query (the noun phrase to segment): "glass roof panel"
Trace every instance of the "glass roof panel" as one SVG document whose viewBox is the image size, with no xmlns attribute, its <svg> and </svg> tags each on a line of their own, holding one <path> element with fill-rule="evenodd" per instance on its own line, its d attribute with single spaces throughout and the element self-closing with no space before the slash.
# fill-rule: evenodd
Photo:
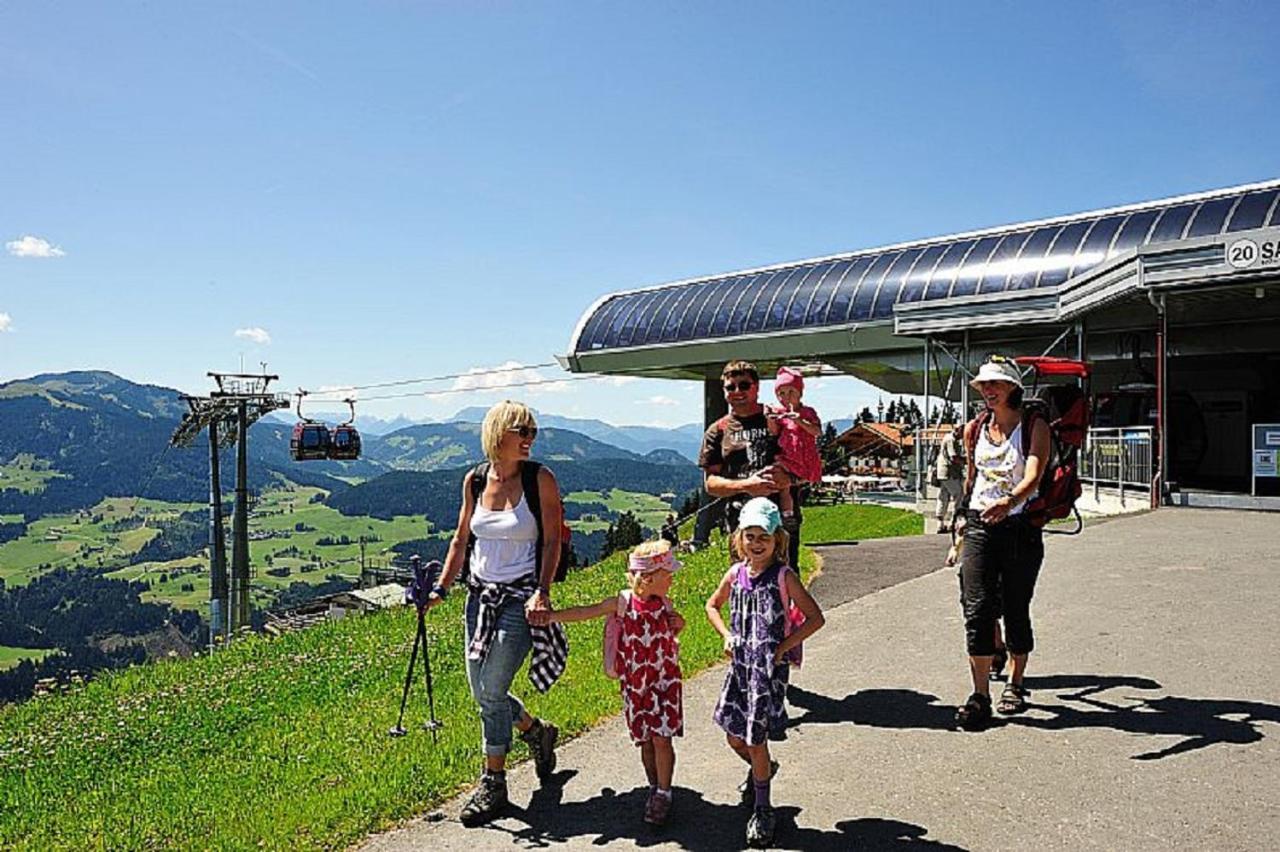
<svg viewBox="0 0 1280 852">
<path fill-rule="evenodd" d="M 838 266 L 838 262 L 829 262 L 814 266 L 806 276 L 804 280 L 798 287 L 787 305 L 783 308 L 781 322 L 775 325 L 771 316 L 770 328 L 793 328 L 803 325 L 806 312 L 809 304 L 818 288 L 831 271 Z M 775 316 L 778 308 L 774 305 Z"/>
<path fill-rule="evenodd" d="M 938 263 L 948 247 L 947 243 L 936 243 L 927 247 L 913 265 L 904 282 L 899 298 L 900 303 L 917 301 L 923 298 L 926 286 Z"/>
<path fill-rule="evenodd" d="M 785 270 L 776 270 L 759 274 L 743 291 L 740 297 L 729 312 L 726 334 L 732 336 L 744 333 L 748 316 L 751 308 L 762 292 L 768 290 L 778 275 L 785 275 Z"/>
<path fill-rule="evenodd" d="M 1237 196 L 1208 200 L 1201 204 L 1189 226 L 1186 234 L 1187 238 L 1214 235 L 1221 233 L 1226 218 L 1237 201 Z"/>
<path fill-rule="evenodd" d="M 579 339 L 578 350 L 585 350 L 599 344 L 604 331 L 608 326 L 609 321 L 615 312 L 622 297 L 616 296 L 605 301 L 597 307 L 595 311 L 584 326 Z"/>
<path fill-rule="evenodd" d="M 1036 283 L 1036 287 L 1053 287 L 1065 281 L 1074 262 L 1078 247 L 1084 236 L 1095 220 L 1085 220 L 1068 223 L 1059 232 L 1048 252 Z"/>
<path fill-rule="evenodd" d="M 792 292 L 806 270 L 802 267 L 797 267 L 789 270 L 780 270 L 761 292 L 750 309 L 745 329 L 748 333 L 757 332 L 763 329 L 772 304 L 783 291 Z"/>
<path fill-rule="evenodd" d="M 671 306 L 676 298 L 680 293 L 680 287 L 666 287 L 658 291 L 654 301 L 643 310 L 647 317 L 642 317 L 637 323 L 632 339 L 632 345 L 642 345 L 649 342 L 655 342 L 660 336 Z"/>
<path fill-rule="evenodd" d="M 1074 277 L 1101 263 L 1107 257 L 1107 251 L 1124 220 L 1124 215 L 1115 215 L 1100 219 L 1092 227 L 1084 239 L 1068 277 Z"/>
<path fill-rule="evenodd" d="M 679 288 L 679 295 L 671 304 L 668 309 L 666 320 L 660 331 L 656 330 L 649 335 L 650 342 L 667 341 L 674 339 L 692 301 L 698 295 L 707 288 L 700 284 L 688 284 Z"/>
<path fill-rule="evenodd" d="M 1003 237 L 996 235 L 982 237 L 975 245 L 959 272 L 951 289 L 951 296 L 957 296 L 970 295 L 976 292 L 977 284 L 986 267 L 987 262 L 992 253 Z"/>
<path fill-rule="evenodd" d="M 850 272 L 854 264 L 854 260 L 844 260 L 835 264 L 829 272 L 825 275 L 812 295 L 805 309 L 803 325 L 814 326 L 824 323 L 833 298 L 842 282 Z"/>
<path fill-rule="evenodd" d="M 709 336 L 722 336 L 726 334 L 730 323 L 734 308 L 752 284 L 759 276 L 755 274 L 747 274 L 733 279 L 730 285 L 723 294 L 718 306 L 714 310 L 708 332 Z"/>
<path fill-rule="evenodd" d="M 1160 210 L 1145 210 L 1132 213 L 1123 224 L 1112 245 L 1109 256 L 1119 254 L 1132 249 L 1144 243 L 1153 223 L 1159 215 Z"/>
<path fill-rule="evenodd" d="M 1061 226 L 1053 225 L 1036 229 L 1027 239 L 1021 249 L 1010 273 L 1005 290 L 1016 290 L 1032 288 L 1045 264 L 1047 253 L 1055 238 L 1061 230 Z"/>
<path fill-rule="evenodd" d="M 855 258 L 834 290 L 829 301 L 816 324 L 828 325 L 845 321 L 858 285 L 877 255 L 863 255 Z M 816 297 L 812 307 L 819 307 Z"/>
<path fill-rule="evenodd" d="M 652 315 L 651 309 L 666 298 L 669 293 L 669 288 L 664 288 L 660 290 L 643 292 L 639 294 L 635 307 L 624 315 L 620 330 L 617 336 L 615 346 L 626 347 L 637 344 L 636 333 L 642 330 L 641 326 L 646 326 Z"/>
<path fill-rule="evenodd" d="M 923 246 L 906 250 L 895 261 L 888 271 L 878 290 L 872 309 L 872 317 L 886 317 L 892 315 L 893 305 L 897 302 L 904 280 L 916 261 L 924 251 Z"/>
<path fill-rule="evenodd" d="M 608 348 L 613 348 L 620 345 L 618 341 L 622 331 L 624 321 L 628 317 L 645 294 L 644 291 L 625 295 L 619 298 L 617 307 L 610 319 L 607 327 L 602 328 L 599 338 L 598 345 Z"/>
<path fill-rule="evenodd" d="M 843 319 L 847 321 L 864 321 L 870 318 L 878 286 L 895 260 L 900 256 L 901 252 L 889 252 L 876 255 L 857 287 L 847 313 Z M 829 321 L 837 321 L 841 318 L 830 316 Z"/>
<path fill-rule="evenodd" d="M 990 256 L 977 286 L 976 293 L 1002 292 L 1011 273 L 1015 268 L 1015 262 L 1030 234 L 1027 231 L 1004 236 Z"/>
<path fill-rule="evenodd" d="M 801 271 L 785 289 L 785 294 L 781 291 L 770 306 L 765 328 L 771 330 L 783 328 L 794 311 L 797 302 L 801 304 L 800 312 L 803 316 L 803 307 L 824 273 L 831 267 L 830 263 L 812 265 Z"/>
<path fill-rule="evenodd" d="M 1229 232 L 1259 228 L 1264 226 L 1267 214 L 1276 199 L 1280 189 L 1258 190 L 1246 194 L 1232 215 L 1226 229 Z"/>
<path fill-rule="evenodd" d="M 1155 225 L 1149 239 L 1148 244 L 1156 244 L 1181 238 L 1182 233 L 1197 203 L 1187 203 L 1168 208 L 1164 211 Z"/>
<path fill-rule="evenodd" d="M 951 243 L 937 265 L 926 286 L 924 300 L 946 298 L 962 263 L 977 241 L 970 239 Z"/>
</svg>

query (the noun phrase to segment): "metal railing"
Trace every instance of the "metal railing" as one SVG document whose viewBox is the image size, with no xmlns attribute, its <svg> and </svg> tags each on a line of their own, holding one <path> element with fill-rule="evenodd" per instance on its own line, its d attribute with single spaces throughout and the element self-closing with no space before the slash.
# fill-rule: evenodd
<svg viewBox="0 0 1280 852">
<path fill-rule="evenodd" d="M 1123 427 L 1119 428 L 1090 428 L 1080 467 L 1080 481 L 1093 484 L 1095 500 L 1101 487 L 1118 488 L 1122 502 L 1126 488 L 1149 491 L 1152 486 L 1154 471 L 1154 427 Z"/>
</svg>

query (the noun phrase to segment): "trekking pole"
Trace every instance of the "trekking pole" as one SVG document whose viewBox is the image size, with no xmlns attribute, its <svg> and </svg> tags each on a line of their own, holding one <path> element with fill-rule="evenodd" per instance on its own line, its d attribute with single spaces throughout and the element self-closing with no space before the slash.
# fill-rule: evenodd
<svg viewBox="0 0 1280 852">
<path fill-rule="evenodd" d="M 429 642 L 425 625 L 425 609 L 421 607 L 418 611 L 418 639 L 422 640 L 425 681 L 429 706 L 429 720 L 422 725 L 424 729 L 430 731 L 434 743 L 437 737 L 437 732 L 444 724 L 436 718 L 434 707 L 433 682 L 430 663 Z M 417 644 L 415 639 L 415 649 Z"/>
<path fill-rule="evenodd" d="M 391 737 L 402 737 L 407 733 L 402 724 L 413 673 L 416 662 L 419 643 L 424 638 L 425 634 L 423 619 L 423 611 L 419 609 L 418 627 L 404 684 L 398 719 L 396 725 L 387 732 Z"/>
</svg>

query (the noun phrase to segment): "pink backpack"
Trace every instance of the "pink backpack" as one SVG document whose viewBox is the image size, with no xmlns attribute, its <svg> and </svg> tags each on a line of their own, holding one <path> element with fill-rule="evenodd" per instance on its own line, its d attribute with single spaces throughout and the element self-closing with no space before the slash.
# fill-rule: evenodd
<svg viewBox="0 0 1280 852">
<path fill-rule="evenodd" d="M 604 670 L 607 676 L 613 679 L 619 679 L 621 674 L 620 654 L 622 627 L 626 609 L 630 605 L 631 593 L 628 589 L 618 594 L 615 612 L 609 613 L 606 619 L 604 630 L 603 649 Z"/>
</svg>

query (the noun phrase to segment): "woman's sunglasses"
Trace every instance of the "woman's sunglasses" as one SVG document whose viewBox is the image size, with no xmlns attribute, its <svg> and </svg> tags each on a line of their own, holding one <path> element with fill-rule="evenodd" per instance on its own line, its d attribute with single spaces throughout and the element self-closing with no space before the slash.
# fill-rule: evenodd
<svg viewBox="0 0 1280 852">
<path fill-rule="evenodd" d="M 724 390 L 727 394 L 735 391 L 742 392 L 749 391 L 755 383 L 748 380 L 743 380 L 735 383 L 728 383 L 724 385 Z"/>
<path fill-rule="evenodd" d="M 521 439 L 536 439 L 538 432 L 538 426 L 522 425 L 515 427 L 511 427 L 506 431 L 518 434 Z"/>
</svg>

